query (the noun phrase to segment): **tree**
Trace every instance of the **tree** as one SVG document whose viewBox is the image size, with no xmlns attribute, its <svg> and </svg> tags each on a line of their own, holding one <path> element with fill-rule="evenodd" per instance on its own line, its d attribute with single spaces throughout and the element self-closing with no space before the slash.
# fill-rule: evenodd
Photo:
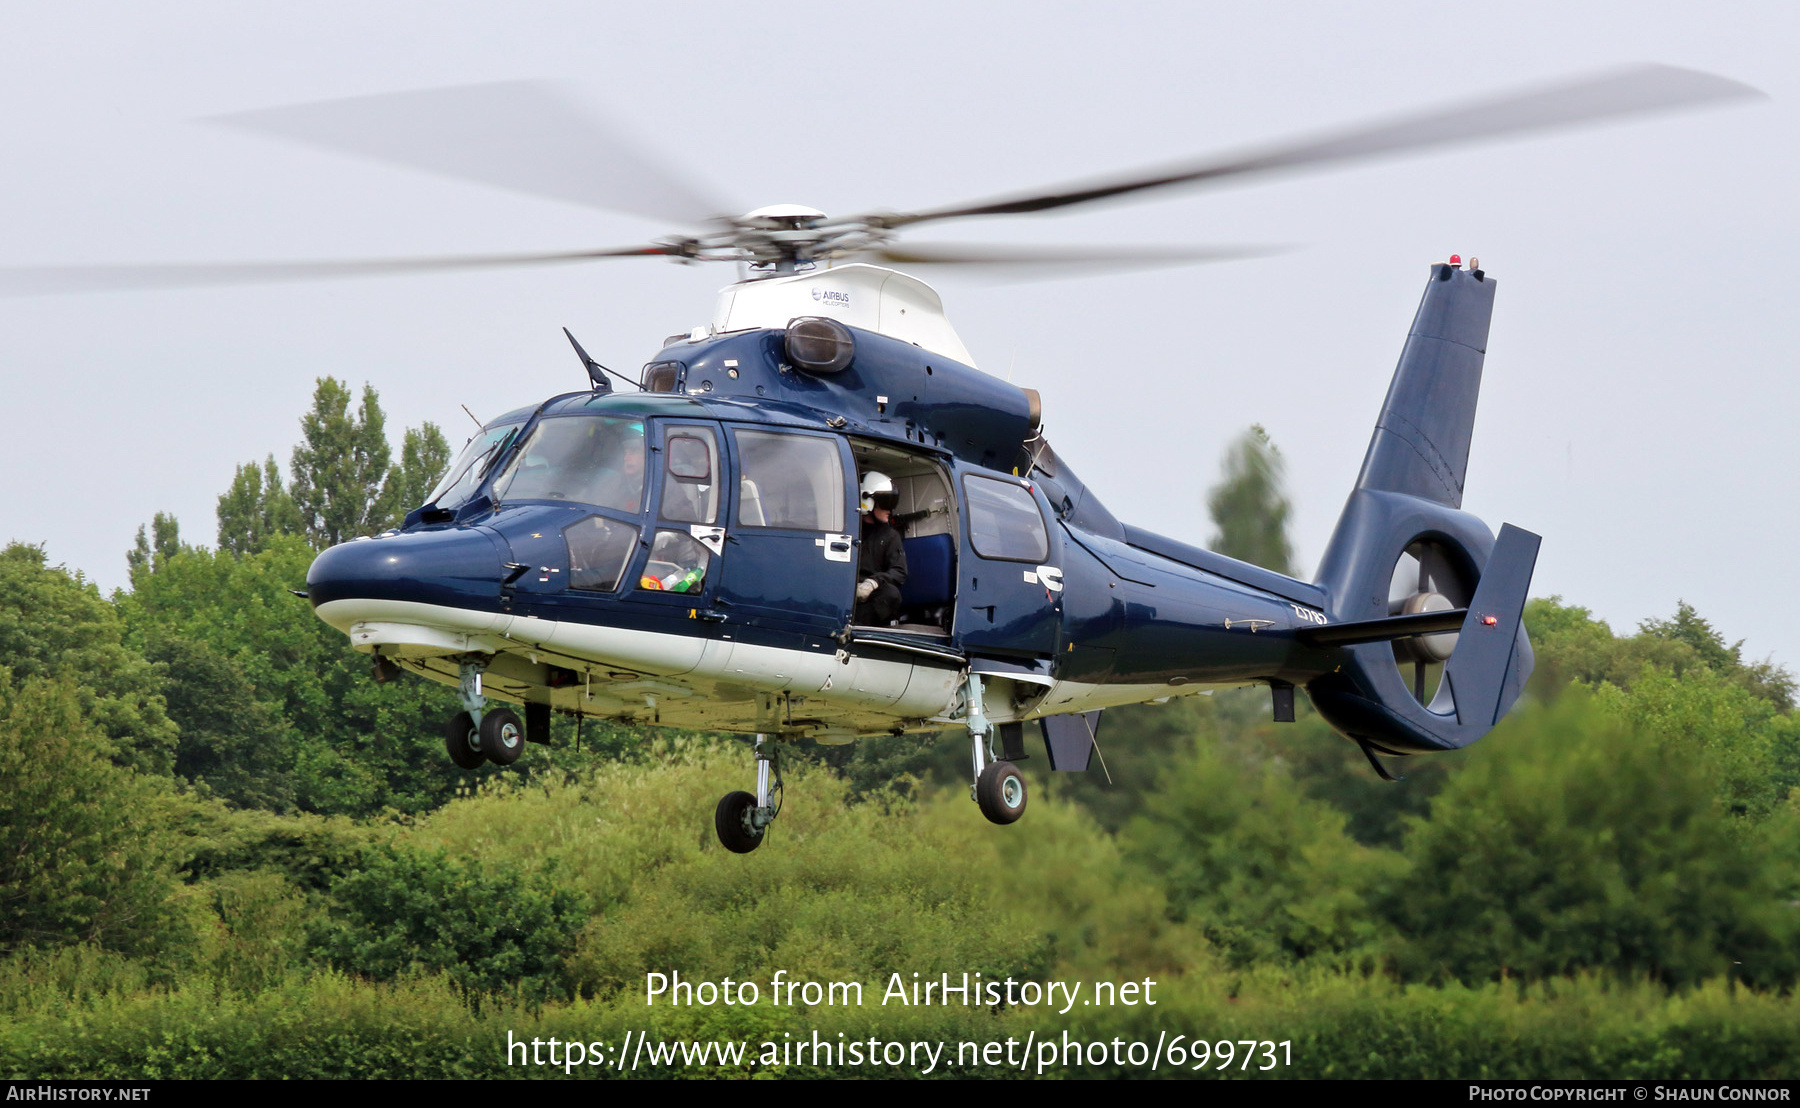
<svg viewBox="0 0 1800 1108">
<path fill-rule="evenodd" d="M 112 743 L 91 724 L 73 680 L 33 677 L 14 683 L 14 675 L 0 668 L 0 725 L 7 737 L 0 750 L 0 896 L 0 952 L 10 953 L 21 947 L 90 943 L 129 953 L 156 953 L 179 933 L 178 918 L 170 906 L 175 884 L 156 809 L 161 801 L 151 781 L 108 762 Z"/>
<path fill-rule="evenodd" d="M 282 485 L 279 467 L 271 453 L 260 469 L 252 462 L 237 467 L 230 489 L 218 498 L 217 515 L 219 548 L 237 555 L 251 554 L 263 549 L 272 535 L 280 533 L 299 533 L 302 529 L 300 511 L 292 496 Z"/>
<path fill-rule="evenodd" d="M 430 683 L 410 680 L 382 686 L 370 680 L 367 656 L 356 652 L 342 633 L 322 622 L 292 590 L 302 585 L 315 552 L 299 535 L 274 535 L 261 552 L 241 556 L 203 549 L 184 552 L 119 599 L 119 609 L 139 648 L 165 656 L 172 671 L 200 684 L 178 697 L 190 723 L 206 734 L 185 751 L 197 773 L 205 758 L 249 756 L 270 775 L 232 782 L 229 795 L 242 802 L 285 806 L 286 795 L 302 810 L 330 814 L 372 815 L 388 806 L 411 814 L 433 809 L 449 798 L 463 778 L 446 770 L 441 737 L 444 721 L 457 710 L 453 691 Z M 246 691 L 265 709 L 280 738 L 267 734 L 256 714 L 232 709 Z M 204 652 L 175 647 L 172 640 L 204 645 Z"/>
<path fill-rule="evenodd" d="M 1382 911 L 1405 938 L 1400 965 L 1410 976 L 1481 981 L 1507 976 L 1529 979 L 1604 969 L 1681 986 L 1726 973 L 1765 985 L 1794 980 L 1800 920 L 1789 904 L 1791 876 L 1775 835 L 1734 825 L 1717 803 L 1713 762 L 1705 750 L 1681 750 L 1645 737 L 1577 693 L 1511 716 L 1441 792 L 1429 822 L 1413 821 L 1405 850 L 1411 870 L 1382 897 Z"/>
<path fill-rule="evenodd" d="M 1285 574 L 1293 574 L 1292 551 L 1286 532 L 1292 509 L 1284 489 L 1285 462 L 1262 425 L 1254 425 L 1228 447 L 1223 462 L 1222 480 L 1211 490 L 1207 504 L 1217 531 L 1210 542 L 1214 550 L 1230 557 Z"/>
<path fill-rule="evenodd" d="M 327 377 L 318 379 L 312 411 L 301 419 L 303 442 L 293 450 L 291 492 L 304 534 L 315 548 L 326 547 L 385 528 L 393 512 L 387 488 L 391 451 L 385 435 L 385 418 L 374 389 L 365 384 L 357 414 L 350 414 L 351 393 L 345 383 Z"/>
<path fill-rule="evenodd" d="M 383 499 L 390 507 L 391 525 L 398 526 L 406 512 L 422 505 L 450 463 L 451 457 L 450 447 L 441 430 L 434 423 L 426 422 L 419 428 L 408 428 L 404 434 L 400 463 L 389 472 L 383 492 Z"/>
<path fill-rule="evenodd" d="M 1694 650 L 1702 663 L 1716 673 L 1727 677 L 1786 712 L 1794 706 L 1795 678 L 1790 672 L 1768 660 L 1755 664 L 1743 663 L 1741 651 L 1743 640 L 1727 646 L 1722 635 L 1687 602 L 1681 600 L 1673 620 L 1645 620 L 1639 625 L 1642 635 L 1685 644 Z"/>
<path fill-rule="evenodd" d="M 254 686 L 242 670 L 207 643 L 166 634 L 150 642 L 145 655 L 163 670 L 168 715 L 181 729 L 174 759 L 174 774 L 240 806 L 282 811 L 293 806 L 292 764 L 295 756 L 275 707 L 258 699 Z"/>
<path fill-rule="evenodd" d="M 124 630 L 117 613 L 81 575 L 46 565 L 43 549 L 15 542 L 0 552 L 0 652 L 15 683 L 34 678 L 69 681 L 85 717 L 107 737 L 110 756 L 118 762 L 156 775 L 170 772 L 177 729 L 166 715 L 161 682 L 151 664 L 123 641 Z M 167 564 L 161 550 L 147 557 L 145 565 Z M 171 519 L 169 529 L 158 528 L 158 539 L 175 541 Z"/>
<path fill-rule="evenodd" d="M 1360 846 L 1346 833 L 1343 813 L 1307 796 L 1280 764 L 1238 765 L 1210 746 L 1162 767 L 1161 782 L 1121 835 L 1127 853 L 1160 876 L 1176 915 L 1193 924 L 1234 963 L 1247 966 L 1277 959 L 1354 957 L 1377 937 L 1365 897 L 1396 864 L 1392 853 Z"/>
<path fill-rule="evenodd" d="M 180 539 L 178 520 L 170 514 L 159 512 L 153 518 L 150 538 L 146 537 L 145 529 L 141 524 L 137 532 L 134 547 L 127 554 L 129 573 L 134 581 L 139 573 L 153 572 L 168 559 L 186 548 Z"/>
</svg>

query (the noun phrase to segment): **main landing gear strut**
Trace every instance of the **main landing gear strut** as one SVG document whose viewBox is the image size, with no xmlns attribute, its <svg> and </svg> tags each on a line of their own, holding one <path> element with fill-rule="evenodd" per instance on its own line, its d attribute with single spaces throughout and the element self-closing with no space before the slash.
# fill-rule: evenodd
<svg viewBox="0 0 1800 1108">
<path fill-rule="evenodd" d="M 526 729 L 515 712 L 504 707 L 490 709 L 481 687 L 485 663 L 477 658 L 461 661 L 459 693 L 464 710 L 451 718 L 446 729 L 446 749 L 454 763 L 464 769 L 475 769 L 487 761 L 508 766 L 518 759 L 524 748 Z"/>
<path fill-rule="evenodd" d="M 758 734 L 755 741 L 755 754 L 757 761 L 756 793 L 733 791 L 722 798 L 715 811 L 715 828 L 721 844 L 733 852 L 743 854 L 755 850 L 762 842 L 767 828 L 779 813 L 782 784 L 779 766 L 779 753 L 774 743 L 769 742 L 765 734 Z"/>
<path fill-rule="evenodd" d="M 970 673 L 966 685 L 967 727 L 970 735 L 974 781 L 970 793 L 989 822 L 1003 825 L 1013 823 L 1023 815 L 1028 800 L 1025 780 L 1013 763 L 995 756 L 990 743 L 994 728 L 984 715 L 981 677 Z"/>
</svg>

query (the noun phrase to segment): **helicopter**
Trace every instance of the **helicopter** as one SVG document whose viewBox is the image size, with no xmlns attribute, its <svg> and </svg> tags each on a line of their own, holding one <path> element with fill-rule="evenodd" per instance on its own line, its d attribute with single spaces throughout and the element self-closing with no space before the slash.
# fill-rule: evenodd
<svg viewBox="0 0 1800 1108">
<path fill-rule="evenodd" d="M 1251 250 L 901 245 L 899 235 L 919 223 L 1042 212 L 1175 186 L 1324 165 L 1754 95 L 1740 83 L 1684 69 L 1641 66 L 1258 150 L 974 203 L 837 217 L 792 203 L 731 217 L 546 87 L 520 83 L 402 93 L 245 113 L 222 121 L 258 132 L 516 189 L 677 220 L 695 230 L 640 244 L 569 252 L 353 262 L 9 269 L 0 289 L 142 287 L 653 257 L 741 266 L 705 323 L 669 337 L 635 379 L 601 366 L 568 334 L 588 384 L 484 422 L 428 497 L 395 529 L 323 550 L 308 570 L 305 595 L 317 615 L 369 656 L 378 682 L 406 672 L 458 689 L 461 710 L 445 723 L 445 749 L 456 766 L 508 765 L 549 736 L 553 714 L 752 735 L 756 783 L 717 802 L 714 830 L 729 851 L 756 850 L 780 811 L 782 746 L 955 729 L 968 734 L 971 795 L 988 821 L 1010 825 L 1026 811 L 1025 727 L 1036 725 L 1053 771 L 1086 771 L 1105 708 L 1245 686 L 1269 687 L 1274 720 L 1294 721 L 1297 690 L 1387 778 L 1382 759 L 1458 749 L 1481 739 L 1518 700 L 1534 663 L 1522 615 L 1541 539 L 1509 523 L 1496 534 L 1461 506 L 1496 283 L 1472 257 L 1433 264 L 1360 471 L 1313 582 L 1301 581 L 1120 522 L 1048 443 L 1040 395 L 980 371 L 931 286 L 894 265 L 1092 266 L 1223 260 Z M 897 601 L 879 612 L 863 602 L 881 527 L 899 536 Z"/>
</svg>

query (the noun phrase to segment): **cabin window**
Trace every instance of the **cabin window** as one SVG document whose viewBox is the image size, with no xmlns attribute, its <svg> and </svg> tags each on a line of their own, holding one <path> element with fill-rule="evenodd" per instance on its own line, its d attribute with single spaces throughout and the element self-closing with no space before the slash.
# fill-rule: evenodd
<svg viewBox="0 0 1800 1108">
<path fill-rule="evenodd" d="M 658 530 L 651 552 L 639 581 L 640 589 L 693 595 L 704 591 L 712 554 L 690 534 L 674 530 Z"/>
<path fill-rule="evenodd" d="M 702 427 L 677 426 L 667 428 L 664 453 L 665 462 L 660 517 L 673 522 L 712 524 L 717 520 L 719 493 L 718 470 L 718 445 L 713 430 Z"/>
<path fill-rule="evenodd" d="M 1047 560 L 1049 551 L 1048 534 L 1035 500 L 1027 489 L 1009 482 L 969 475 L 963 479 L 967 496 L 970 539 L 976 551 L 982 558 L 1040 563 Z"/>
<path fill-rule="evenodd" d="M 494 495 L 498 500 L 547 500 L 570 501 L 634 514 L 643 508 L 645 477 L 644 425 L 641 421 L 587 415 L 541 419 L 516 457 L 495 484 Z"/>
<path fill-rule="evenodd" d="M 741 469 L 738 520 L 739 525 L 837 533 L 844 530 L 845 501 L 844 470 L 837 439 L 809 436 L 739 430 L 736 439 Z"/>
<path fill-rule="evenodd" d="M 570 571 L 569 586 L 575 589 L 611 592 L 616 590 L 627 563 L 634 552 L 638 541 L 639 529 L 629 524 L 599 516 L 591 516 L 564 529 L 563 533 L 569 553 Z"/>
</svg>

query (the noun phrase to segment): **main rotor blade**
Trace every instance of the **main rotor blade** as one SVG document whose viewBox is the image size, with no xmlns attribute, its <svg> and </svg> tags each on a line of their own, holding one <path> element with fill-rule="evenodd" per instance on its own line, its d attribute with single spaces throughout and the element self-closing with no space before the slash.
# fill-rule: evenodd
<svg viewBox="0 0 1800 1108">
<path fill-rule="evenodd" d="M 451 256 L 437 258 L 291 262 L 9 267 L 0 268 L 0 296 L 23 296 L 103 291 L 249 284 L 301 280 L 514 267 L 577 262 L 612 257 L 657 256 L 683 256 L 679 248 L 657 244 L 570 252 Z"/>
<path fill-rule="evenodd" d="M 351 98 L 217 116 L 215 122 L 461 179 L 475 181 L 530 194 L 691 226 L 732 210 L 642 150 L 555 86 L 533 82 L 503 82 Z"/>
<path fill-rule="evenodd" d="M 1713 74 L 1649 63 L 1530 90 L 1325 134 L 1238 155 L 1209 158 L 1144 170 L 1129 176 L 1071 184 L 1052 191 L 908 213 L 875 214 L 865 218 L 876 225 L 893 228 L 931 220 L 973 216 L 1031 213 L 1111 198 L 1149 189 L 1273 171 L 1325 165 L 1575 125 L 1747 97 L 1767 97 L 1757 89 Z"/>
<path fill-rule="evenodd" d="M 915 243 L 902 246 L 887 246 L 863 252 L 860 256 L 900 265 L 972 265 L 1025 268 L 1094 270 L 1098 269 L 1141 268 L 1237 260 L 1275 254 L 1286 248 L 1266 246 L 1166 247 L 1062 246 L 1040 247 L 1010 244 L 943 243 Z"/>
</svg>

